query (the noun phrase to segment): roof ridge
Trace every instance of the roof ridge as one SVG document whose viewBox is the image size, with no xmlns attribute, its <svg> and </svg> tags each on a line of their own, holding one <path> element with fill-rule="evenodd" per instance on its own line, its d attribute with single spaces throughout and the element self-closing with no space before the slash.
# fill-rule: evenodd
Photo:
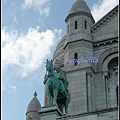
<svg viewBox="0 0 120 120">
<path fill-rule="evenodd" d="M 94 24 L 91 26 L 91 30 L 92 34 L 93 32 L 98 30 L 99 28 L 103 26 L 103 24 L 104 24 L 109 21 L 111 20 L 111 18 L 115 17 L 113 16 L 117 14 L 118 10 L 118 5 L 116 6 L 110 11 L 100 19 Z"/>
</svg>

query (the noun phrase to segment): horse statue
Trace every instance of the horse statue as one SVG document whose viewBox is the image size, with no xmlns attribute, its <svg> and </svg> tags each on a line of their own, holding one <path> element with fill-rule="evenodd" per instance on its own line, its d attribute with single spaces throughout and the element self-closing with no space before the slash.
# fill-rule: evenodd
<svg viewBox="0 0 120 120">
<path fill-rule="evenodd" d="M 64 83 L 67 83 L 68 86 L 68 82 L 67 81 L 63 83 L 62 80 L 58 79 L 56 76 L 57 72 L 56 74 L 53 68 L 52 59 L 51 61 L 47 60 L 46 65 L 47 74 L 46 89 L 46 93 L 48 101 L 47 100 L 47 105 L 50 106 L 51 104 L 51 96 L 53 99 L 53 105 L 55 105 L 59 108 L 62 113 L 63 113 L 63 108 L 65 108 L 65 114 L 69 113 L 68 112 L 68 104 L 70 103 L 70 99 L 71 97 L 69 92 L 65 87 Z"/>
</svg>

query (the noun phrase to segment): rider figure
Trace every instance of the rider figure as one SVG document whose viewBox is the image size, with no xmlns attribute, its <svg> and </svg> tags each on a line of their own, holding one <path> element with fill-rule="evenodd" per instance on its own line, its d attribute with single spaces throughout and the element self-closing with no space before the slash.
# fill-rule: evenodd
<svg viewBox="0 0 120 120">
<path fill-rule="evenodd" d="M 63 82 L 64 78 L 62 78 L 63 76 L 63 74 L 61 70 L 60 66 L 56 66 L 55 71 L 56 69 L 55 76 L 56 78 L 60 80 L 61 88 L 61 92 L 65 92 L 66 94 L 66 91 L 65 86 Z"/>
</svg>

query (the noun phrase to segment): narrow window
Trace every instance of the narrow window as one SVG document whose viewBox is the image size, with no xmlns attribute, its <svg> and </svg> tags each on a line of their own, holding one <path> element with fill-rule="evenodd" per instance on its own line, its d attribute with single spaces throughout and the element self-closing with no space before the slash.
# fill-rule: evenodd
<svg viewBox="0 0 120 120">
<path fill-rule="evenodd" d="M 118 85 L 116 88 L 116 93 L 117 103 L 117 107 L 118 105 Z"/>
<path fill-rule="evenodd" d="M 67 32 L 69 35 L 69 25 L 67 25 Z"/>
<path fill-rule="evenodd" d="M 75 29 L 77 29 L 77 21 L 75 21 Z"/>
<path fill-rule="evenodd" d="M 87 29 L 87 21 L 85 19 L 85 29 Z"/>
<path fill-rule="evenodd" d="M 74 55 L 74 64 L 75 66 L 79 63 L 77 63 L 78 55 L 76 52 Z"/>
</svg>

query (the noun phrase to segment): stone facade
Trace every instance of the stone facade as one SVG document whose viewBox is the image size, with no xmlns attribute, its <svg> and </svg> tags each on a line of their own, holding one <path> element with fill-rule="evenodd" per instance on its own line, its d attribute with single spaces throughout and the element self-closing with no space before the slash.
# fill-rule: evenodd
<svg viewBox="0 0 120 120">
<path fill-rule="evenodd" d="M 116 90 L 118 86 L 117 82 L 118 82 L 117 76 L 116 79 L 110 75 L 113 69 L 118 66 L 118 5 L 114 8 L 96 23 L 95 22 L 89 9 L 86 5 L 85 1 L 81 0 L 79 0 L 75 2 L 75 3 L 71 8 L 69 13 L 65 20 L 66 22 L 66 30 L 67 30 L 66 34 L 58 45 L 54 55 L 53 58 L 53 64 L 55 65 L 56 60 L 60 61 L 61 66 L 67 73 L 67 79 L 69 83 L 69 90 L 71 94 L 71 101 L 69 107 L 69 114 L 72 115 L 85 113 L 104 109 L 108 109 L 112 107 L 117 107 L 117 94 Z M 86 59 L 94 56 L 94 57 L 98 58 L 98 63 L 82 62 L 76 66 L 73 64 L 68 65 L 68 60 L 71 59 L 75 59 L 75 53 L 77 53 L 77 57 L 79 60 L 82 59 Z M 82 4 L 87 10 L 83 11 L 82 7 L 77 11 L 72 9 L 75 9 L 75 6 L 78 7 L 78 4 Z M 75 29 L 75 21 L 77 21 L 77 29 Z M 113 86 L 112 82 L 112 78 L 115 83 Z M 86 29 L 85 26 L 85 20 L 87 23 Z"/>
<path fill-rule="evenodd" d="M 95 22 L 89 8 L 84 0 L 77 0 L 72 6 L 68 15 L 65 20 L 66 24 L 66 34 L 59 43 L 53 56 L 53 65 L 55 66 L 59 64 L 61 66 L 62 70 L 66 71 L 66 76 L 69 83 L 69 90 L 71 95 L 71 99 L 68 110 L 68 116 L 57 115 L 57 109 L 54 115 L 56 120 L 118 120 L 118 96 L 117 92 L 118 88 L 118 35 L 118 5 L 114 8 L 96 23 Z M 73 59 L 77 59 L 82 60 L 80 64 L 68 64 L 68 60 L 72 60 Z M 98 63 L 93 63 L 91 58 L 95 56 L 98 60 Z M 45 107 L 47 104 L 47 99 L 45 94 Z M 84 59 L 89 59 L 91 62 L 85 62 Z M 39 113 L 41 114 L 41 111 L 44 111 L 44 106 Z M 47 113 L 48 109 L 45 108 Z M 44 80 L 44 84 L 47 82 Z M 40 118 L 43 119 L 45 118 Z"/>
<path fill-rule="evenodd" d="M 56 120 L 118 120 L 118 109 L 116 108 L 113 109 L 113 108 L 109 109 L 104 109 L 99 111 L 84 113 L 82 114 L 72 115 L 60 117 L 57 117 Z"/>
</svg>

